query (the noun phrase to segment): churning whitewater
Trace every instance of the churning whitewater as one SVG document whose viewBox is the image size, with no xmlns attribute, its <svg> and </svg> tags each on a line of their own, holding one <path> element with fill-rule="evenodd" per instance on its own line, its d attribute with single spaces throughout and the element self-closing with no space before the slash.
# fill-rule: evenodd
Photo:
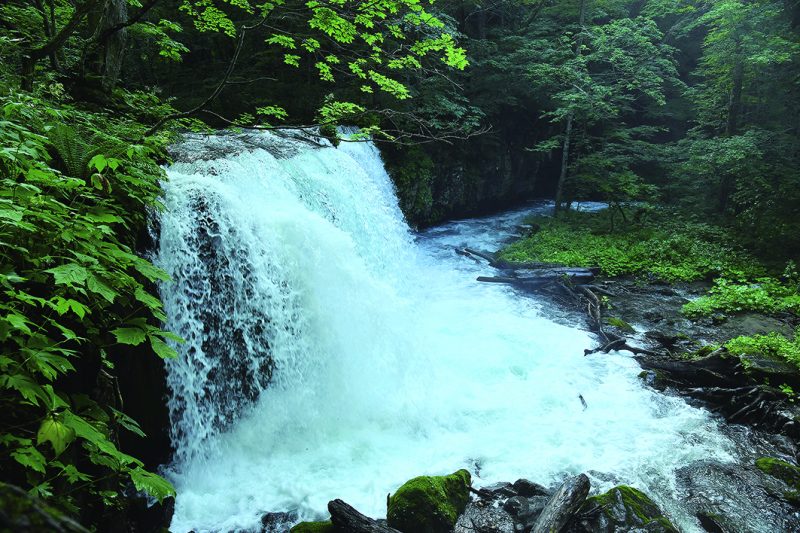
<svg viewBox="0 0 800 533">
<path fill-rule="evenodd" d="M 176 150 L 176 162 L 168 170 L 156 262 L 175 280 L 160 287 L 171 329 L 187 340 L 167 366 L 175 459 L 168 473 L 179 493 L 171 529 L 177 533 L 256 528 L 264 512 L 296 510 L 300 518 L 327 517 L 326 502 L 339 497 L 371 517 L 385 516 L 386 495 L 416 475 L 449 473 L 462 467 L 472 471 L 475 485 L 525 477 L 541 483 L 553 483 L 566 473 L 588 472 L 595 490 L 624 482 L 648 491 L 682 529 L 695 530 L 694 521 L 669 501 L 674 497 L 674 470 L 700 458 L 730 459 L 732 448 L 706 412 L 644 388 L 637 377 L 640 369 L 630 357 L 615 353 L 583 357 L 594 341 L 586 332 L 549 321 L 540 304 L 504 285 L 476 283 L 476 275 L 491 275 L 491 268 L 455 253 L 454 246 L 495 249 L 529 210 L 503 216 L 447 225 L 415 236 L 406 225 L 376 148 L 367 142 L 320 146 L 308 139 L 263 133 L 232 136 L 188 137 Z"/>
</svg>

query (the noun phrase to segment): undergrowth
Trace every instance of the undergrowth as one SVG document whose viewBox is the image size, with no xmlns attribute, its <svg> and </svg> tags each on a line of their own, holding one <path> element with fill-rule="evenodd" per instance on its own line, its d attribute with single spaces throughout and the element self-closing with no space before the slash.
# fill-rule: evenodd
<svg viewBox="0 0 800 533">
<path fill-rule="evenodd" d="M 749 311 L 767 314 L 775 314 L 783 312 L 788 312 L 800 315 L 800 283 L 795 279 L 790 278 L 783 281 L 768 277 L 760 277 L 751 282 L 743 281 L 734 281 L 727 279 L 717 279 L 707 294 L 684 305 L 682 310 L 684 314 L 690 317 L 708 316 L 717 312 L 736 313 Z"/>
<path fill-rule="evenodd" d="M 740 336 L 726 342 L 725 347 L 730 353 L 739 357 L 746 366 L 748 357 L 757 356 L 763 356 L 787 361 L 800 368 L 800 327 L 792 340 L 776 332 L 772 332 L 764 335 Z"/>
<path fill-rule="evenodd" d="M 499 257 L 507 261 L 525 262 L 530 261 L 548 262 L 580 267 L 598 267 L 604 275 L 612 276 L 627 275 L 639 275 L 667 281 L 691 281 L 709 279 L 721 276 L 744 278 L 763 275 L 764 271 L 752 257 L 735 245 L 734 240 L 721 228 L 706 223 L 689 221 L 677 214 L 665 211 L 649 210 L 629 211 L 628 222 L 614 221 L 609 209 L 595 213 L 571 212 L 558 219 L 541 217 L 530 221 L 540 228 L 536 233 L 512 244 L 500 252 Z"/>
</svg>

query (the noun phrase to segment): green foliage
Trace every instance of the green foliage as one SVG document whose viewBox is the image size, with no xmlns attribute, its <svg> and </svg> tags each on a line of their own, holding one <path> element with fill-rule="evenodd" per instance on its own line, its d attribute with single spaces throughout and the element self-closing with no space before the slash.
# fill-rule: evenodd
<svg viewBox="0 0 800 533">
<path fill-rule="evenodd" d="M 720 229 L 706 224 L 688 221 L 671 212 L 650 213 L 648 221 L 620 223 L 614 221 L 615 210 L 605 210 L 598 213 L 571 213 L 568 217 L 555 220 L 547 218 L 535 220 L 541 227 L 540 231 L 501 250 L 499 258 L 509 261 L 541 261 L 581 267 L 599 267 L 603 274 L 614 276 L 627 274 L 648 275 L 667 281 L 690 281 L 745 272 L 753 274 L 759 272 L 752 259 L 736 248 Z"/>
<path fill-rule="evenodd" d="M 0 338 L 3 348 L 0 358 L 0 465 L 5 475 L 62 508 L 74 511 L 77 505 L 104 506 L 119 504 L 118 494 L 128 483 L 158 499 L 174 494 L 174 489 L 160 477 L 145 471 L 141 461 L 119 450 L 116 434 L 123 428 L 142 435 L 137 423 L 103 399 L 90 397 L 68 377 L 76 373 L 99 389 L 114 369 L 114 353 L 120 344 L 141 345 L 148 341 L 155 353 L 165 358 L 175 354 L 165 340 L 177 338 L 159 328 L 164 316 L 159 299 L 151 294 L 153 280 L 165 280 L 167 276 L 132 250 L 132 236 L 145 222 L 147 209 L 156 207 L 163 172 L 153 160 L 161 153 L 161 141 L 151 137 L 135 143 L 125 139 L 140 136 L 143 127 L 116 117 L 82 111 L 33 97 L 11 92 L 0 99 L 0 291 Z"/>
<path fill-rule="evenodd" d="M 733 281 L 723 278 L 715 280 L 714 286 L 709 290 L 708 294 L 686 304 L 682 308 L 683 313 L 690 317 L 709 316 L 717 312 L 734 313 L 750 311 L 771 314 L 789 312 L 800 315 L 800 284 L 795 281 L 782 282 L 774 278 L 760 277 L 751 282 L 739 281 Z"/>
<path fill-rule="evenodd" d="M 788 339 L 775 331 L 765 335 L 742 336 L 734 338 L 725 344 L 725 348 L 732 354 L 737 356 L 745 362 L 750 356 L 761 356 L 788 361 L 800 368 L 800 329 L 795 334 L 794 339 Z"/>
</svg>

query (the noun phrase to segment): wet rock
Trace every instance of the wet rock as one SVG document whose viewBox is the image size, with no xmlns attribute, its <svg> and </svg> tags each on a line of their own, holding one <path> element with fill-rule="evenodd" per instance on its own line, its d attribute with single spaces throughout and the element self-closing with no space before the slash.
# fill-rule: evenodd
<svg viewBox="0 0 800 533">
<path fill-rule="evenodd" d="M 487 499 L 493 500 L 512 497 L 516 495 L 517 493 L 511 483 L 507 482 L 500 482 L 480 488 L 478 492 Z"/>
<path fill-rule="evenodd" d="M 800 467 L 776 458 L 763 457 L 755 460 L 755 465 L 758 469 L 767 474 L 786 483 L 788 490 L 784 491 L 781 495 L 785 500 L 794 505 L 800 507 Z"/>
<path fill-rule="evenodd" d="M 724 463 L 713 461 L 698 461 L 676 471 L 676 476 L 680 497 L 688 511 L 699 517 L 703 515 L 714 518 L 714 523 L 724 531 L 733 533 L 758 532 L 800 531 L 800 516 L 793 507 L 780 496 L 786 489 L 786 484 L 762 472 L 754 466 Z"/>
<path fill-rule="evenodd" d="M 667 348 L 673 348 L 679 340 L 679 336 L 677 335 L 665 333 L 666 332 L 655 330 L 651 330 L 644 333 L 645 337 Z"/>
<path fill-rule="evenodd" d="M 550 498 L 547 496 L 534 496 L 530 498 L 526 498 L 521 496 L 515 496 L 507 500 L 503 505 L 503 509 L 511 515 L 515 523 L 516 529 L 520 531 L 525 530 L 530 530 L 533 526 L 548 502 Z"/>
<path fill-rule="evenodd" d="M 510 498 L 504 503 L 502 508 L 512 516 L 517 517 L 526 516 L 529 512 L 529 504 L 528 499 L 521 496 L 515 496 Z"/>
<path fill-rule="evenodd" d="M 290 528 L 293 524 L 297 522 L 298 517 L 295 512 L 271 512 L 263 514 L 261 519 L 262 533 L 273 533 L 284 532 Z"/>
<path fill-rule="evenodd" d="M 520 496 L 528 498 L 535 496 L 549 496 L 553 493 L 545 487 L 541 485 L 525 479 L 520 479 L 513 483 L 513 490 Z"/>
<path fill-rule="evenodd" d="M 667 533 L 678 533 L 677 529 L 663 514 L 660 509 L 647 495 L 632 487 L 622 485 L 614 488 L 605 493 L 588 499 L 579 512 L 579 516 L 570 526 L 569 532 L 596 532 L 615 533 L 619 531 L 641 531 Z"/>
<path fill-rule="evenodd" d="M 458 517 L 464 510 L 469 500 L 469 490 L 471 479 L 469 472 L 462 469 L 448 476 L 421 476 L 408 481 L 391 496 L 388 501 L 387 522 L 392 527 L 408 533 L 450 533 Z"/>
<path fill-rule="evenodd" d="M 503 509 L 499 508 L 479 502 L 475 502 L 469 504 L 456 523 L 454 533 L 515 533 L 514 522 L 511 515 Z"/>
<path fill-rule="evenodd" d="M 720 522 L 725 522 L 719 516 L 708 513 L 701 513 L 696 516 L 701 526 L 707 533 L 730 533 Z"/>
</svg>

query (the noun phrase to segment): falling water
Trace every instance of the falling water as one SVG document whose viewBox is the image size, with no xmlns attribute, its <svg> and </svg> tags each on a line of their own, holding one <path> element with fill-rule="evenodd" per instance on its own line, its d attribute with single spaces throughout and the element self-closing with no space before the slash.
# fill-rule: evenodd
<svg viewBox="0 0 800 533">
<path fill-rule="evenodd" d="M 694 520 L 673 504 L 675 469 L 699 458 L 731 459 L 732 446 L 705 412 L 642 387 L 636 362 L 621 353 L 584 358 L 583 349 L 594 345 L 589 333 L 552 322 L 536 300 L 518 295 L 509 287 L 474 282 L 477 275 L 491 275 L 490 268 L 455 253 L 454 245 L 496 248 L 527 212 L 447 225 L 416 236 L 406 226 L 376 148 L 369 143 L 346 143 L 339 148 L 267 133 L 235 136 L 190 137 L 177 148 L 178 162 L 169 168 L 157 261 L 175 280 L 161 288 L 171 328 L 188 341 L 178 347 L 182 357 L 168 363 L 172 436 L 178 452 L 169 474 L 179 490 L 172 531 L 224 531 L 255 528 L 264 512 L 295 510 L 301 518 L 324 517 L 327 501 L 340 497 L 368 515 L 385 516 L 386 495 L 412 476 L 470 469 L 477 485 L 525 477 L 545 484 L 567 473 L 589 472 L 595 488 L 606 489 L 620 482 L 649 491 L 685 530 L 697 530 Z"/>
</svg>

